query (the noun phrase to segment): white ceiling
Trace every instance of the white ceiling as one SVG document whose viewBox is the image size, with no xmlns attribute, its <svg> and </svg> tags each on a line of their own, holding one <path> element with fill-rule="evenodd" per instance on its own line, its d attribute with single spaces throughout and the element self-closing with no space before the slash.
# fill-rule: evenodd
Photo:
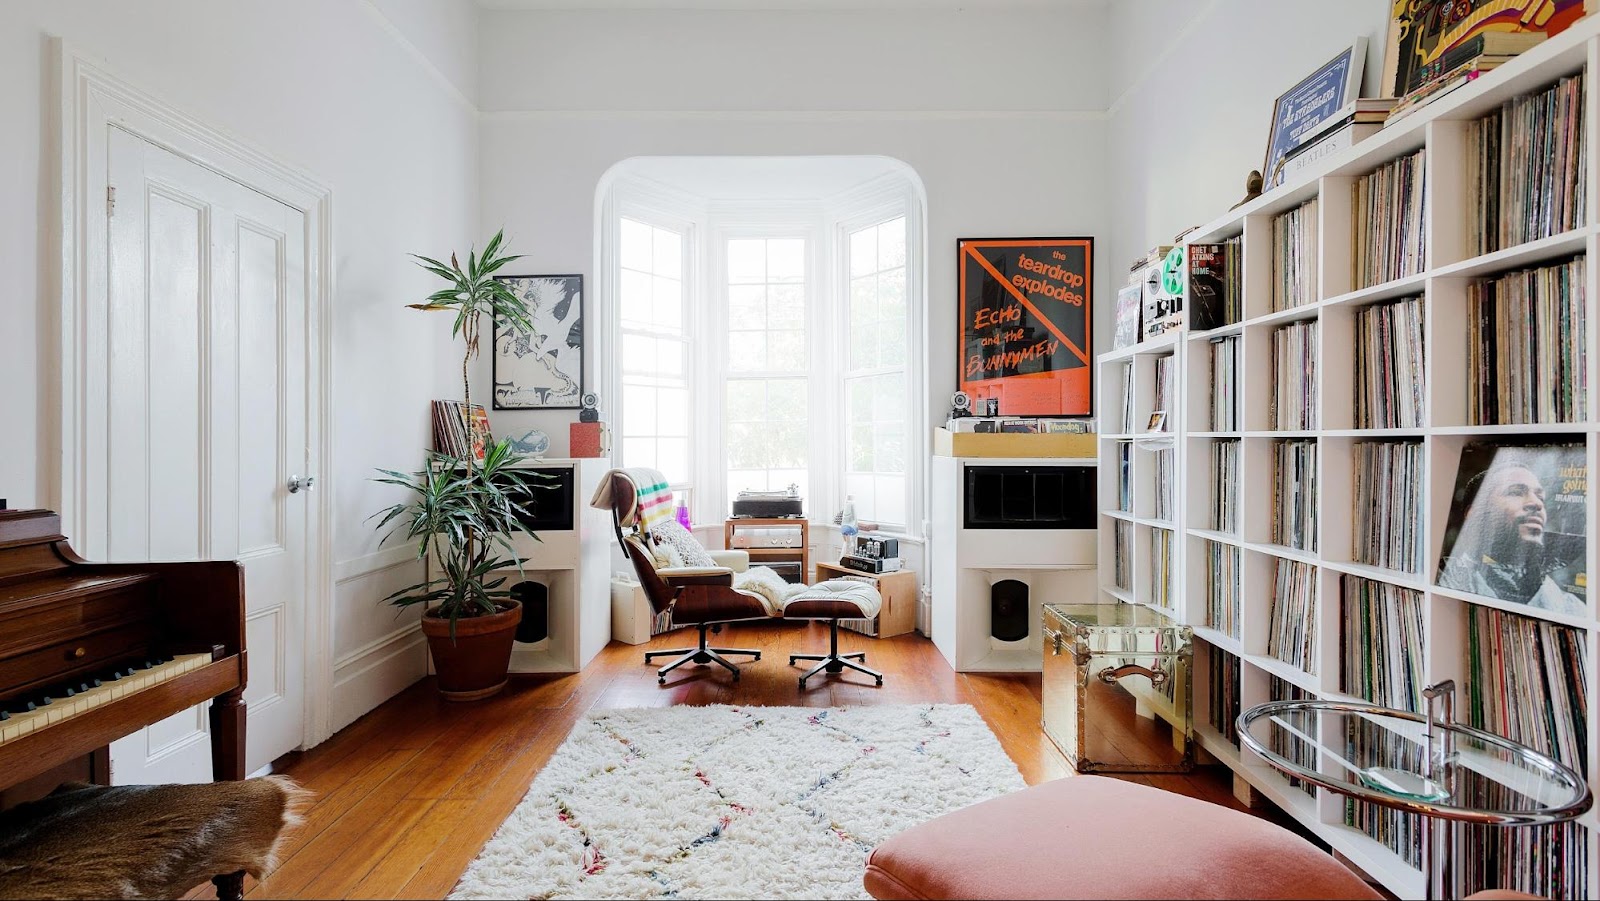
<svg viewBox="0 0 1600 901">
<path fill-rule="evenodd" d="M 892 172 L 905 172 L 905 164 L 883 157 L 841 156 L 786 157 L 652 157 L 632 159 L 622 164 L 617 173 L 640 177 L 710 201 L 800 201 L 825 199 Z"/>
<path fill-rule="evenodd" d="M 995 9 L 999 8 L 1066 9 L 1105 8 L 1111 0 L 474 0 L 480 8 L 503 10 L 587 10 L 591 9 L 634 10 L 774 10 L 797 11 L 819 10 L 930 9 Z"/>
</svg>

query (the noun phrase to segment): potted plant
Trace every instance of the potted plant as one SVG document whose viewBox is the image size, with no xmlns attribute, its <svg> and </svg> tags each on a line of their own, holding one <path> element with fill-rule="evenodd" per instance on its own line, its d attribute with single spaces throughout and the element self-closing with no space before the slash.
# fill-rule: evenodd
<svg viewBox="0 0 1600 901">
<path fill-rule="evenodd" d="M 416 543 L 418 559 L 429 561 L 428 579 L 387 596 L 386 602 L 399 607 L 426 606 L 421 622 L 434 661 L 440 692 L 449 700 L 467 701 L 492 696 L 505 686 L 513 640 L 523 611 L 500 573 L 522 565 L 512 539 L 519 534 L 538 539 L 521 525 L 533 485 L 530 473 L 515 468 L 525 459 L 513 452 L 509 440 L 486 445 L 481 462 L 471 452 L 460 458 L 432 451 L 425 470 L 411 474 L 384 469 L 376 481 L 405 489 L 412 497 L 375 514 L 378 530 L 395 524 L 382 541 L 401 536 Z M 418 264 L 451 283 L 411 309 L 456 312 L 452 335 L 465 338 L 463 369 L 465 434 L 472 435 L 469 366 L 477 351 L 482 315 L 531 331 L 531 322 L 525 302 L 492 276 L 515 256 L 499 256 L 503 231 L 489 240 L 481 257 L 472 252 L 464 269 L 453 254 L 448 264 L 419 255 Z"/>
</svg>

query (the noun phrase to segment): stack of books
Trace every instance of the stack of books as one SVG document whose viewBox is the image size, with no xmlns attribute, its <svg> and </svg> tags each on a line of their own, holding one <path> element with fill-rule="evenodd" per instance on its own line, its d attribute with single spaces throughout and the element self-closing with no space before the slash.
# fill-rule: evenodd
<svg viewBox="0 0 1600 901">
<path fill-rule="evenodd" d="M 1321 131 L 1290 152 L 1283 161 L 1280 175 L 1276 183 L 1281 184 L 1302 170 L 1310 168 L 1332 155 L 1348 148 L 1378 132 L 1389 118 L 1397 101 L 1393 98 L 1360 98 L 1344 107 L 1329 120 Z"/>
<path fill-rule="evenodd" d="M 1541 32 L 1485 31 L 1450 49 L 1433 62 L 1418 67 L 1412 74 L 1403 97 L 1395 105 L 1389 116 L 1391 122 L 1498 67 L 1545 40 L 1547 35 Z"/>
</svg>

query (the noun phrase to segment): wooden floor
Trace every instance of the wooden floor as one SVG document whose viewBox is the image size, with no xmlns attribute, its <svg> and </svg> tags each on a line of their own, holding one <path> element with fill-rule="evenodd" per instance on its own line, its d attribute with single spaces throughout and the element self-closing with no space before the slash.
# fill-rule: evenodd
<svg viewBox="0 0 1600 901">
<path fill-rule="evenodd" d="M 316 793 L 316 801 L 276 872 L 250 893 L 257 898 L 439 898 L 453 887 L 462 871 L 517 803 L 579 717 L 592 710 L 618 707 L 725 704 L 789 706 L 830 706 L 919 703 L 965 703 L 975 706 L 1030 784 L 1069 775 L 1064 759 L 1040 730 L 1039 676 L 955 674 L 929 640 L 913 634 L 880 641 L 845 632 L 841 645 L 868 653 L 868 664 L 886 674 L 881 689 L 859 673 L 815 679 L 803 693 L 795 682 L 802 668 L 787 666 L 787 654 L 826 650 L 827 630 L 822 624 L 788 623 L 728 628 L 713 644 L 762 649 L 761 661 L 744 666 L 741 682 L 732 682 L 725 670 L 690 665 L 670 675 L 667 687 L 657 686 L 655 668 L 642 663 L 642 647 L 613 642 L 580 674 L 556 677 L 515 677 L 502 695 L 474 704 L 449 704 L 437 698 L 431 678 L 417 684 L 313 750 L 284 757 L 277 767 Z M 1128 778 L 1235 807 L 1226 770 L 1206 766 L 1194 774 Z M 649 648 L 676 648 L 692 641 L 692 631 L 660 636 Z"/>
</svg>

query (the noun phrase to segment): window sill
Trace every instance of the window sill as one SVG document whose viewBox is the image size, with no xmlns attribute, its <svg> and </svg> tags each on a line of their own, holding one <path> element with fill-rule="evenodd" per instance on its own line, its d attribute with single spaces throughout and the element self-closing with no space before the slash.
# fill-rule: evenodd
<svg viewBox="0 0 1600 901">
<path fill-rule="evenodd" d="M 880 529 L 873 531 L 860 533 L 867 536 L 893 538 L 905 544 L 921 546 L 926 543 L 926 538 L 890 529 Z M 824 523 L 813 522 L 812 528 L 826 530 L 835 533 L 839 532 L 840 527 L 832 522 Z"/>
</svg>

